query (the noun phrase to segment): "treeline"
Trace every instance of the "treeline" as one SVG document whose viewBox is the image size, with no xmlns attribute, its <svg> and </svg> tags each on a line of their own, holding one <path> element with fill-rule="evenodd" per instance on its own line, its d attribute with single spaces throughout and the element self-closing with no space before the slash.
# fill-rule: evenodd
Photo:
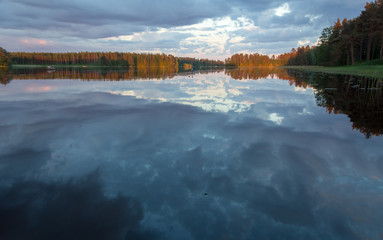
<svg viewBox="0 0 383 240">
<path fill-rule="evenodd" d="M 225 60 L 225 62 L 226 66 L 247 67 L 264 67 L 281 66 L 287 64 L 288 61 L 292 54 L 288 53 L 281 54 L 277 56 L 273 55 L 271 57 L 268 55 L 264 55 L 256 53 L 252 54 L 236 54 Z"/>
<path fill-rule="evenodd" d="M 139 67 L 143 66 L 158 67 L 178 67 L 177 59 L 173 55 L 157 54 L 135 53 L 105 52 L 80 52 L 58 53 L 39 53 L 17 52 L 11 52 L 10 55 L 13 64 L 19 64 L 40 65 L 44 64 L 49 65 L 90 65 L 88 64 L 107 66 L 126 66 L 130 67 L 132 66 Z"/>
<path fill-rule="evenodd" d="M 298 47 L 297 49 L 293 48 L 290 53 L 287 53 L 288 57 L 288 59 L 285 65 L 297 65 L 301 66 L 310 65 L 316 65 L 318 64 L 316 51 L 318 50 L 314 47 L 310 47 L 309 45 L 306 46 Z"/>
<path fill-rule="evenodd" d="M 200 59 L 185 57 L 175 57 L 171 55 L 159 54 L 133 53 L 107 52 L 81 52 L 59 53 L 42 53 L 14 52 L 10 52 L 10 58 L 13 64 L 28 65 L 92 65 L 111 66 L 144 67 L 181 67 L 187 65 L 196 69 L 201 67 L 224 66 L 225 62 L 218 60 Z"/>
<path fill-rule="evenodd" d="M 267 55 L 262 55 L 257 53 L 251 54 L 244 54 L 240 53 L 242 54 L 236 54 L 225 60 L 225 64 L 228 66 L 245 67 L 267 66 L 274 66 L 278 65 L 275 56 L 271 57 L 271 58 Z"/>
<path fill-rule="evenodd" d="M 11 60 L 8 52 L 4 49 L 0 47 L 0 67 L 7 67 L 11 65 Z"/>
<path fill-rule="evenodd" d="M 181 68 L 185 66 L 191 66 L 195 69 L 202 67 L 215 67 L 217 66 L 222 67 L 226 64 L 223 61 L 219 60 L 200 59 L 193 58 L 187 57 L 177 57 L 177 59 L 178 63 Z"/>
<path fill-rule="evenodd" d="M 288 62 L 288 65 L 323 65 L 328 66 L 353 65 L 358 62 L 366 62 L 379 59 L 383 61 L 383 0 L 377 0 L 373 2 L 367 2 L 364 9 L 359 16 L 353 19 L 343 19 L 343 22 L 339 19 L 331 26 L 323 30 L 317 47 L 300 49 L 292 55 Z"/>
</svg>

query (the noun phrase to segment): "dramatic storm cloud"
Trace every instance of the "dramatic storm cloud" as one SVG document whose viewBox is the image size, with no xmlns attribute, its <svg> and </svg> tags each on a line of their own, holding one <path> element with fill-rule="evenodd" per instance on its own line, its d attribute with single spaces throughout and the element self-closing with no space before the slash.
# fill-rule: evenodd
<svg viewBox="0 0 383 240">
<path fill-rule="evenodd" d="M 195 0 L 141 1 L 135 0 L 125 1 L 121 0 L 97 1 L 54 0 L 50 1 L 38 0 L 1 0 L 0 5 L 0 45 L 10 51 L 111 51 L 148 52 L 163 52 L 181 56 L 205 57 L 222 59 L 238 52 L 257 52 L 267 54 L 276 54 L 289 51 L 294 47 L 305 44 L 315 44 L 323 28 L 330 25 L 338 18 L 352 18 L 357 16 L 366 2 L 361 0 L 337 1 L 304 1 L 300 0 L 290 1 L 272 0 L 268 1 L 262 0 L 258 1 L 240 0 L 227 1 L 209 0 L 205 1 Z"/>
</svg>

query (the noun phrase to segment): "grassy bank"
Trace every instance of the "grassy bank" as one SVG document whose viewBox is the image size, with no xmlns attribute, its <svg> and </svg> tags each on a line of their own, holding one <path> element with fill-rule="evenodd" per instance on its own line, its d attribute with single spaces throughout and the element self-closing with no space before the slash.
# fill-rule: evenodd
<svg viewBox="0 0 383 240">
<path fill-rule="evenodd" d="M 315 72 L 320 72 L 332 74 L 342 74 L 359 76 L 363 76 L 377 78 L 383 78 L 383 65 L 373 65 L 359 64 L 361 65 L 347 66 L 335 67 L 313 66 L 284 66 L 284 68 L 289 69 L 295 69 L 304 71 Z"/>
</svg>

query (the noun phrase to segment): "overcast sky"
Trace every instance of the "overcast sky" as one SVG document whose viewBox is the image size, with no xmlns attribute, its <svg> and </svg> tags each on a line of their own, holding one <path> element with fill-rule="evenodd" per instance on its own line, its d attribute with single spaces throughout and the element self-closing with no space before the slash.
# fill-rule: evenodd
<svg viewBox="0 0 383 240">
<path fill-rule="evenodd" d="M 0 0 L 0 46 L 9 51 L 63 52 L 80 51 L 160 52 L 181 56 L 217 59 L 223 59 L 236 53 L 246 53 L 279 54 L 305 44 L 315 44 L 323 28 L 333 24 L 337 18 L 353 18 L 359 15 L 367 0 L 297 0 L 293 1 L 273 0 L 161 0 L 17 0 Z"/>
</svg>

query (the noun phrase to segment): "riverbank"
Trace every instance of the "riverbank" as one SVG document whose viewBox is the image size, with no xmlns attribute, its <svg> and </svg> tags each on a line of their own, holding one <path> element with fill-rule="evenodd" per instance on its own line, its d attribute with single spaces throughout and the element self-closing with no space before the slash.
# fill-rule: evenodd
<svg viewBox="0 0 383 240">
<path fill-rule="evenodd" d="M 383 65 L 356 65 L 352 66 L 331 67 L 317 66 L 283 66 L 283 68 L 289 69 L 293 69 L 311 72 L 320 72 L 332 74 L 341 74 L 350 75 L 361 76 L 377 78 L 383 78 Z"/>
</svg>

